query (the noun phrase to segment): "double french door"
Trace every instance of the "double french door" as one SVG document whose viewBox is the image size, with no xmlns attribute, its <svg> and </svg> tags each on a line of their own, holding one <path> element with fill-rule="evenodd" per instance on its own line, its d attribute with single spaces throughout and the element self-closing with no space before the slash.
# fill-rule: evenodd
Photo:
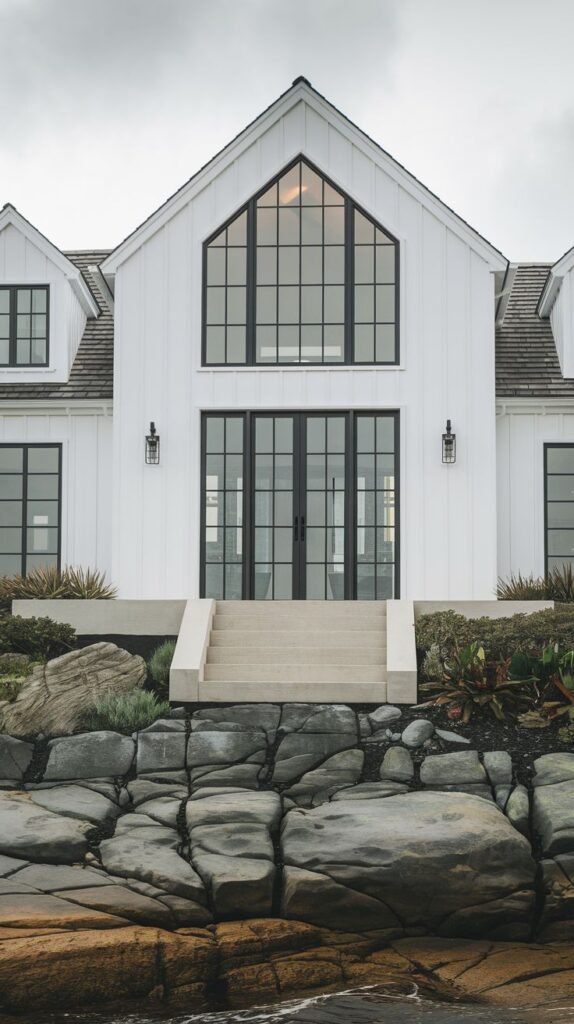
<svg viewBox="0 0 574 1024">
<path fill-rule="evenodd" d="M 397 464 L 398 416 L 393 413 L 262 413 L 204 414 L 202 434 L 202 530 L 201 595 L 229 599 L 384 599 L 398 594 L 398 509 Z"/>
</svg>

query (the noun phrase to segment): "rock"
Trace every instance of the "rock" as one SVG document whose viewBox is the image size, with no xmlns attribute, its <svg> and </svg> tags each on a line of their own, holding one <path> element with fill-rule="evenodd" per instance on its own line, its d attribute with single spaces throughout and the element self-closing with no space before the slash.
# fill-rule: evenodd
<svg viewBox="0 0 574 1024">
<path fill-rule="evenodd" d="M 162 782 L 157 782 L 145 779 L 133 779 L 127 785 L 127 790 L 134 807 L 138 807 L 141 804 L 149 800 L 156 800 L 159 798 L 177 798 L 182 799 L 188 795 L 187 787 L 180 786 L 176 783 Z"/>
<path fill-rule="evenodd" d="M 574 852 L 574 792 L 572 780 L 551 784 L 543 784 L 534 790 L 533 799 L 533 825 L 541 840 L 543 853 L 548 856 L 553 856 L 557 854 Z"/>
<path fill-rule="evenodd" d="M 274 860 L 274 848 L 268 828 L 264 825 L 257 823 L 238 822 L 221 824 L 205 825 L 194 827 L 191 835 L 194 854 L 201 852 L 207 854 L 218 854 L 228 857 Z"/>
<path fill-rule="evenodd" d="M 181 798 L 160 797 L 154 800 L 150 800 L 141 805 L 146 815 L 154 821 L 173 829 L 177 828 L 178 817 L 181 809 L 182 802 Z"/>
<path fill-rule="evenodd" d="M 387 727 L 394 722 L 398 721 L 401 717 L 401 710 L 397 707 L 390 705 L 382 705 L 372 712 L 368 712 L 368 720 L 374 732 Z"/>
<path fill-rule="evenodd" d="M 144 736 L 150 733 L 185 733 L 186 729 L 184 721 L 178 720 L 171 717 L 166 719 L 158 719 L 149 726 L 139 731 L 139 736 Z"/>
<path fill-rule="evenodd" d="M 21 782 L 32 759 L 34 749 L 32 744 L 17 739 L 8 735 L 0 734 L 0 779 Z"/>
<path fill-rule="evenodd" d="M 206 708 L 194 712 L 191 723 L 192 730 L 196 730 L 199 726 L 206 727 L 210 731 L 231 731 L 232 726 L 244 731 L 252 732 L 255 728 L 264 732 L 269 743 L 274 742 L 281 715 L 281 709 L 279 705 L 265 704 L 248 704 L 246 705 L 235 705 L 229 708 Z"/>
<path fill-rule="evenodd" d="M 347 705 L 324 704 L 285 704 L 282 709 L 280 728 L 281 732 L 326 733 L 335 733 L 352 734 L 356 742 L 358 729 L 357 719 L 354 712 Z"/>
<path fill-rule="evenodd" d="M 215 731 L 211 732 L 193 732 L 189 738 L 187 750 L 187 763 L 190 768 L 215 765 L 222 766 L 244 761 L 252 755 L 259 754 L 261 763 L 265 760 L 266 752 L 266 743 L 262 732 L 252 729 L 248 731 L 234 732 Z"/>
<path fill-rule="evenodd" d="M 19 892 L 13 895 L 0 895 L 0 932 L 5 929 L 41 929 L 58 930 L 94 928 L 107 929 L 121 927 L 127 922 L 121 917 L 94 909 L 86 908 L 68 900 L 51 894 L 41 894 L 31 889 L 29 893 Z"/>
<path fill-rule="evenodd" d="M 425 741 L 433 735 L 434 731 L 434 726 L 430 721 L 423 719 L 419 719 L 410 723 L 402 733 L 402 742 L 409 747 L 415 749 L 423 745 Z"/>
<path fill-rule="evenodd" d="M 122 830 L 110 839 L 104 840 L 100 845 L 102 864 L 108 873 L 125 878 L 135 877 L 153 885 L 169 894 L 178 895 L 204 905 L 206 901 L 205 889 L 201 879 L 186 860 L 178 854 L 179 837 L 175 831 L 158 825 L 151 827 L 144 827 Z"/>
<path fill-rule="evenodd" d="M 534 761 L 535 775 L 533 781 L 533 786 L 538 787 L 550 785 L 557 783 L 569 781 L 574 781 L 574 753 L 563 752 L 543 755 Z"/>
<path fill-rule="evenodd" d="M 74 867 L 61 865 L 43 864 L 31 864 L 18 872 L 18 878 L 23 882 L 40 891 L 49 893 L 56 892 L 62 893 L 66 890 L 79 889 L 110 884 L 110 879 L 103 872 L 99 872 L 87 867 Z"/>
<path fill-rule="evenodd" d="M 287 918 L 308 920 L 320 927 L 369 930 L 386 930 L 389 937 L 399 936 L 402 931 L 401 924 L 391 908 L 375 897 L 352 886 L 347 886 L 336 881 L 327 873 L 314 871 L 294 866 L 286 866 L 283 871 L 281 912 Z"/>
<path fill-rule="evenodd" d="M 486 773 L 478 758 L 478 752 L 474 751 L 463 751 L 437 755 L 431 755 L 425 758 L 420 771 L 421 782 L 426 786 L 457 786 L 471 784 L 484 784 L 487 780 Z"/>
<path fill-rule="evenodd" d="M 109 884 L 104 886 L 98 885 L 81 889 L 66 890 L 65 892 L 55 892 L 56 896 L 65 897 L 68 902 L 87 908 L 116 916 L 131 922 L 168 927 L 173 926 L 174 922 L 173 916 L 168 907 L 160 901 L 135 892 L 120 884 Z"/>
<path fill-rule="evenodd" d="M 495 799 L 497 804 L 504 813 L 510 795 L 512 791 L 512 785 L 497 785 L 495 788 Z"/>
<path fill-rule="evenodd" d="M 359 730 L 360 738 L 363 739 L 371 736 L 372 730 L 370 722 L 367 714 L 361 712 L 358 714 Z"/>
<path fill-rule="evenodd" d="M 80 734 L 74 736 L 52 739 L 48 745 L 49 755 L 44 777 L 45 781 L 87 779 L 91 778 L 124 776 L 128 773 L 134 758 L 135 744 L 133 739 L 114 732 L 100 731 Z"/>
<path fill-rule="evenodd" d="M 185 765 L 187 739 L 184 731 L 163 731 L 143 732 L 139 733 L 137 744 L 137 759 L 136 763 L 138 776 L 159 772 L 182 771 Z"/>
<path fill-rule="evenodd" d="M 455 743 L 465 745 L 471 744 L 469 739 L 451 731 L 435 727 L 435 735 L 440 738 L 443 742 L 450 743 Z"/>
<path fill-rule="evenodd" d="M 297 779 L 340 751 L 354 749 L 357 741 L 356 733 L 314 733 L 302 731 L 288 734 L 281 741 L 277 750 L 272 780 L 275 785 L 281 785 Z"/>
<path fill-rule="evenodd" d="M 386 800 L 352 801 L 341 800 L 308 810 L 290 810 L 283 821 L 281 845 L 284 865 L 327 877 L 347 890 L 350 900 L 357 891 L 379 904 L 379 927 L 390 927 L 400 920 L 402 930 L 415 927 L 442 935 L 528 938 L 534 902 L 534 864 L 527 841 L 517 833 L 492 802 L 458 794 L 427 791 L 398 795 Z M 287 915 L 298 913 L 310 922 L 325 925 L 325 902 L 301 896 L 295 881 L 283 892 Z M 350 927 L 344 913 L 331 915 L 329 927 Z"/>
<path fill-rule="evenodd" d="M 389 748 L 385 754 L 380 770 L 380 775 L 381 779 L 402 782 L 411 782 L 414 776 L 414 768 L 411 756 L 406 748 L 398 746 L 394 746 Z"/>
<path fill-rule="evenodd" d="M 84 854 L 87 850 L 86 831 L 91 827 L 90 823 L 63 817 L 34 804 L 26 794 L 0 793 L 0 852 L 12 857 L 44 862 L 51 862 L 67 864 L 82 860 Z"/>
<path fill-rule="evenodd" d="M 0 1008 L 7 1012 L 18 1012 L 27 1008 L 39 1012 L 49 1009 L 59 1010 L 73 1001 L 75 1006 L 99 1006 L 106 1003 L 118 1003 L 127 999 L 148 997 L 162 992 L 164 987 L 174 996 L 179 992 L 204 996 L 215 966 L 216 945 L 212 934 L 206 931 L 185 935 L 174 935 L 156 928 L 129 926 L 108 931 L 82 930 L 72 934 L 55 934 L 16 938 L 3 944 L 0 966 Z"/>
<path fill-rule="evenodd" d="M 341 752 L 324 761 L 320 767 L 303 775 L 299 781 L 285 792 L 286 796 L 299 806 L 316 806 L 328 799 L 339 790 L 356 784 L 361 774 L 364 761 L 364 752 L 356 749 Z"/>
<path fill-rule="evenodd" d="M 31 793 L 31 798 L 34 803 L 64 816 L 78 819 L 100 825 L 107 821 L 113 821 L 120 815 L 121 809 L 117 804 L 99 793 L 77 785 L 65 785 L 42 790 L 37 790 Z"/>
<path fill-rule="evenodd" d="M 3 726 L 6 732 L 15 736 L 26 736 L 41 733 L 48 735 L 65 735 L 74 732 L 81 724 L 83 718 L 97 699 L 107 693 L 124 693 L 141 686 L 146 678 L 146 664 L 141 657 L 132 655 L 111 643 L 97 643 L 80 650 L 75 650 L 35 668 L 20 690 L 15 700 L 3 709 Z"/>
<path fill-rule="evenodd" d="M 210 854 L 198 849 L 192 853 L 192 863 L 207 885 L 210 896 L 210 901 L 218 918 L 236 918 L 256 916 L 267 916 L 271 914 L 274 881 L 276 869 L 272 860 Z"/>
<path fill-rule="evenodd" d="M 572 942 L 574 938 L 574 854 L 563 854 L 552 860 L 542 860 L 540 866 L 544 896 L 541 916 L 538 926 L 537 938 L 545 942 Z"/>
<path fill-rule="evenodd" d="M 505 786 L 510 786 L 512 783 L 513 770 L 511 756 L 505 751 L 486 751 L 483 756 L 483 763 L 492 787 Z"/>
<path fill-rule="evenodd" d="M 528 837 L 529 829 L 530 805 L 528 792 L 525 787 L 521 785 L 517 785 L 512 791 L 506 804 L 505 813 L 513 826 L 524 835 Z"/>
</svg>

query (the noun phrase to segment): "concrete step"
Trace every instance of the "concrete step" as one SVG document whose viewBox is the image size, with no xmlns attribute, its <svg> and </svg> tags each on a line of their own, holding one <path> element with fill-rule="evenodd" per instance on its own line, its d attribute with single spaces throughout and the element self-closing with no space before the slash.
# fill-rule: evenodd
<svg viewBox="0 0 574 1024">
<path fill-rule="evenodd" d="M 240 682 L 211 682 L 205 681 L 199 683 L 199 701 L 207 703 L 233 703 L 239 699 L 243 702 L 272 702 L 341 703 L 384 704 L 387 700 L 387 686 L 385 681 L 358 683 L 341 682 L 330 680 L 317 682 L 311 690 L 307 681 L 293 680 L 269 681 L 263 688 L 260 681 L 250 680 Z"/>
<path fill-rule="evenodd" d="M 345 609 L 351 612 L 354 610 L 358 613 L 365 611 L 376 611 L 385 614 L 387 601 L 364 601 L 356 600 L 338 601 L 316 600 L 259 600 L 234 601 L 230 600 L 217 600 L 216 605 L 217 614 L 252 614 L 254 610 L 263 610 L 278 614 L 282 612 L 290 613 L 297 610 L 308 613 L 313 612 L 321 613 L 339 609 Z"/>
<path fill-rule="evenodd" d="M 286 646 L 268 646 L 255 648 L 251 647 L 221 646 L 209 647 L 207 654 L 207 664 L 225 664 L 232 665 L 251 664 L 258 662 L 281 664 L 298 664 L 315 665 L 324 663 L 326 654 L 324 639 L 322 645 L 316 647 Z M 386 662 L 386 650 L 379 647 L 370 648 L 366 647 L 352 649 L 347 646 L 328 646 L 328 659 L 330 663 L 344 666 L 373 665 L 384 666 Z"/>
<path fill-rule="evenodd" d="M 223 681 L 236 683 L 239 689 L 245 681 L 279 681 L 286 687 L 290 681 L 305 681 L 310 684 L 326 681 L 346 683 L 351 687 L 356 683 L 385 681 L 386 672 L 380 665 L 352 666 L 326 663 L 329 654 L 326 650 L 323 663 L 314 665 L 289 663 L 281 664 L 260 662 L 237 665 L 217 664 L 206 664 L 204 671 L 204 680 L 211 682 Z"/>
<path fill-rule="evenodd" d="M 331 646 L 346 647 L 353 649 L 376 648 L 386 651 L 386 631 L 379 629 L 352 630 L 342 629 L 324 630 L 310 629 L 307 621 L 304 628 L 297 632 L 292 629 L 277 628 L 249 629 L 242 625 L 234 629 L 212 629 L 210 636 L 209 647 L 265 648 L 289 646 L 293 649 L 302 648 L 319 648 L 323 651 Z"/>
<path fill-rule="evenodd" d="M 241 629 L 247 631 L 276 629 L 287 630 L 309 630 L 310 627 L 318 630 L 343 628 L 347 630 L 376 630 L 385 631 L 386 627 L 385 620 L 375 616 L 354 617 L 341 614 L 328 617 L 298 614 L 294 615 L 266 616 L 262 615 L 242 616 L 220 615 L 216 613 L 213 619 L 213 628 L 217 630 L 237 630 Z"/>
</svg>

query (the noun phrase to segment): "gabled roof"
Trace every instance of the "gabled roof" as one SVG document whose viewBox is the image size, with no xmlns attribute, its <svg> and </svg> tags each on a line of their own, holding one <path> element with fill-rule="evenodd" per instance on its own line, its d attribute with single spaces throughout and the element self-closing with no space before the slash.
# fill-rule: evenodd
<svg viewBox="0 0 574 1024">
<path fill-rule="evenodd" d="M 549 319 L 541 319 L 538 312 L 539 301 L 551 268 L 551 264 L 520 264 L 511 266 L 509 273 L 510 282 L 505 283 L 510 289 L 502 320 L 496 325 L 496 397 L 549 398 L 574 398 L 574 380 L 563 377 Z"/>
<path fill-rule="evenodd" d="M 10 224 L 23 235 L 54 264 L 59 268 L 69 281 L 74 292 L 88 317 L 98 317 L 100 309 L 80 269 L 26 219 L 19 212 L 12 204 L 8 203 L 0 211 L 0 233 Z"/>
<path fill-rule="evenodd" d="M 97 319 L 88 319 L 70 373 L 69 380 L 61 383 L 0 383 L 0 401 L 35 401 L 52 400 L 71 401 L 80 399 L 109 400 L 113 397 L 113 347 L 114 329 L 113 314 L 108 301 L 107 292 L 98 269 L 100 263 L 108 255 L 108 251 L 84 251 L 68 253 L 65 257 L 81 275 L 90 291 L 93 301 L 101 311 Z"/>
<path fill-rule="evenodd" d="M 235 159 L 272 123 L 282 117 L 302 100 L 325 119 L 334 124 L 355 144 L 391 173 L 404 189 L 429 208 L 456 233 L 464 238 L 491 266 L 493 270 L 505 270 L 507 261 L 500 251 L 474 229 L 397 161 L 311 86 L 305 78 L 299 76 L 290 88 L 265 110 L 118 245 L 102 265 L 102 272 L 111 279 L 120 265 L 142 244 L 200 192 L 214 175 Z"/>
</svg>

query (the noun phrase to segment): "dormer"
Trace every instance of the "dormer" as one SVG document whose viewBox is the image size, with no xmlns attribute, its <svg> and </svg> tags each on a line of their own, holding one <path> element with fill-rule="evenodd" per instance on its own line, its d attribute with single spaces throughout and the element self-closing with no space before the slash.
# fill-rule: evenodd
<svg viewBox="0 0 574 1024">
<path fill-rule="evenodd" d="M 99 317 L 100 309 L 80 270 L 55 246 L 19 213 L 10 203 L 0 209 L 0 384 L 21 383 L 59 383 L 67 381 L 87 320 Z"/>
<path fill-rule="evenodd" d="M 563 378 L 574 378 L 574 247 L 572 247 L 550 268 L 546 282 L 539 301 L 538 310 L 539 317 L 550 320 Z"/>
</svg>

